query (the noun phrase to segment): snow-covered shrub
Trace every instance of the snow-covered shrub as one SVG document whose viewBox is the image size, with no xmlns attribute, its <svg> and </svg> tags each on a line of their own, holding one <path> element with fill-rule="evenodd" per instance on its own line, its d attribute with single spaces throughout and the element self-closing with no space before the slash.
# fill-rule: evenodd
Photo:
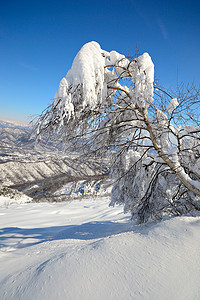
<svg viewBox="0 0 200 300">
<path fill-rule="evenodd" d="M 124 212 L 132 212 L 133 219 L 135 216 L 140 224 L 149 220 L 159 219 L 166 215 L 181 215 L 187 213 L 192 210 L 200 209 L 200 197 L 196 196 L 190 191 L 184 187 L 184 186 L 173 172 L 169 169 L 154 162 L 146 155 L 143 160 L 140 160 L 142 154 L 130 152 L 128 152 L 124 158 L 124 163 L 122 163 L 122 156 L 118 162 L 117 167 L 115 165 L 113 174 L 116 180 L 113 186 L 111 194 L 111 201 L 110 205 L 120 204 L 124 204 Z M 130 162 L 131 158 L 134 153 L 135 160 Z M 121 175 L 119 178 L 119 172 Z"/>
<path fill-rule="evenodd" d="M 5 187 L 0 187 L 0 205 L 7 206 L 8 206 L 12 204 L 20 204 L 32 202 L 32 198 L 31 198 L 24 194 L 14 189 L 9 188 Z"/>
</svg>

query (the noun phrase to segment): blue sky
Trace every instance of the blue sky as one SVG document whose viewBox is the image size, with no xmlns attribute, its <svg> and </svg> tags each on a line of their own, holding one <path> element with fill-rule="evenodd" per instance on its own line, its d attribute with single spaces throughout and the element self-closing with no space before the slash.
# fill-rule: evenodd
<svg viewBox="0 0 200 300">
<path fill-rule="evenodd" d="M 178 76 L 180 81 L 199 84 L 200 57 L 200 20 L 199 16 L 200 10 L 200 1 L 176 1 L 136 0 L 111 0 L 91 1 L 87 0 L 65 1 L 46 0 L 11 1 L 0 0 L 0 119 L 28 122 L 32 117 L 40 113 L 52 100 L 62 78 L 68 71 L 76 54 L 84 43 L 94 40 L 101 44 L 101 48 L 109 51 L 114 50 L 124 54 L 135 54 L 136 44 L 140 53 L 146 52 L 150 54 L 155 65 L 156 75 L 164 86 L 175 89 L 178 69 Z"/>
</svg>

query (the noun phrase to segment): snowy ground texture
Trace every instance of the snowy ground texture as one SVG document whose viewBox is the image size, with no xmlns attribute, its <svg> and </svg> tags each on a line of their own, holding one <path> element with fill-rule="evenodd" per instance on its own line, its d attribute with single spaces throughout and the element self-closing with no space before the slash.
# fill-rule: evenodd
<svg viewBox="0 0 200 300">
<path fill-rule="evenodd" d="M 0 236 L 0 300 L 9 300 L 33 300 L 61 300 L 65 299 L 69 300 L 138 299 L 200 299 L 200 217 L 185 216 L 174 218 L 170 218 L 160 222 L 139 226 L 132 223 L 129 215 L 124 215 L 122 207 L 108 207 L 109 198 L 95 198 L 58 203 L 36 203 L 1 205 L 0 210 L 1 225 Z"/>
</svg>

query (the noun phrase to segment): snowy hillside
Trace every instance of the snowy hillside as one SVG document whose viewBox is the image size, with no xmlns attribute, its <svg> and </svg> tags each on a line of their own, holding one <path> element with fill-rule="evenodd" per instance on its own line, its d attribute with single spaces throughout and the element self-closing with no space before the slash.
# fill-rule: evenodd
<svg viewBox="0 0 200 300">
<path fill-rule="evenodd" d="M 167 219 L 161 222 L 138 226 L 130 221 L 130 216 L 122 213 L 122 207 L 108 207 L 109 198 L 97 198 L 93 199 L 75 200 L 71 202 L 53 203 L 32 203 L 20 205 L 12 205 L 7 208 L 3 205 L 0 209 L 1 220 L 0 281 L 0 294 L 2 300 L 14 300 L 18 299 L 25 300 L 61 300 L 66 299 L 70 300 L 135 299 L 157 299 L 161 300 L 176 299 L 200 299 L 199 279 L 200 275 L 200 258 L 199 254 L 200 242 L 199 236 L 200 232 L 200 217 L 185 216 Z"/>
<path fill-rule="evenodd" d="M 25 129 L 23 128 L 29 129 L 29 125 L 25 124 L 26 123 L 12 121 L 4 120 L 0 120 L 0 127 L 7 128 L 20 128 Z"/>
<path fill-rule="evenodd" d="M 64 154 L 59 148 L 59 147 L 52 143 L 45 144 L 41 142 L 36 148 L 34 141 L 30 139 L 31 130 L 23 127 L 10 126 L 10 123 L 0 122 L 0 185 L 17 189 L 32 197 L 36 197 L 37 199 L 50 199 L 54 193 L 70 182 L 78 181 L 93 180 L 100 181 L 98 176 L 102 173 L 100 169 L 104 166 L 98 162 L 94 172 L 88 161 L 86 164 L 77 164 L 72 161 L 76 154 L 68 153 L 70 152 Z M 89 174 L 91 177 L 87 178 Z"/>
<path fill-rule="evenodd" d="M 5 206 L 7 207 L 12 204 L 21 204 L 28 203 L 32 202 L 32 198 L 31 198 L 16 190 L 7 188 L 5 187 L 1 187 L 0 190 L 0 206 Z"/>
</svg>

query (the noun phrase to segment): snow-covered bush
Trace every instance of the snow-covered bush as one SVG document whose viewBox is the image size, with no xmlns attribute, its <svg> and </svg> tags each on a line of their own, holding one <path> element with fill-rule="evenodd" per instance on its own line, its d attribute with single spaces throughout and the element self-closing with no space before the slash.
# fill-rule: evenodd
<svg viewBox="0 0 200 300">
<path fill-rule="evenodd" d="M 31 198 L 24 194 L 14 189 L 9 188 L 5 187 L 0 187 L 0 205 L 7 206 L 8 206 L 12 204 L 22 204 L 32 202 L 32 198 Z"/>
<path fill-rule="evenodd" d="M 200 126 L 198 119 L 199 89 L 179 87 L 177 95 L 170 95 L 154 83 L 154 65 L 148 53 L 142 55 L 131 60 L 115 51 L 108 52 L 101 49 L 100 45 L 94 41 L 84 45 L 75 58 L 72 67 L 61 81 L 53 102 L 41 116 L 35 126 L 35 132 L 38 139 L 55 137 L 62 140 L 71 149 L 78 149 L 84 160 L 100 158 L 106 161 L 115 179 L 112 194 L 112 204 L 122 201 L 125 205 L 125 211 L 130 210 L 133 215 L 137 215 L 139 222 L 144 222 L 151 218 L 159 217 L 165 214 L 182 214 L 194 208 L 199 210 L 200 184 L 200 143 Z"/>
<path fill-rule="evenodd" d="M 200 209 L 200 198 L 196 196 L 190 191 L 184 187 L 184 186 L 177 177 L 172 170 L 165 166 L 155 162 L 145 154 L 145 155 L 141 161 L 141 153 L 136 153 L 130 150 L 125 157 L 121 157 L 114 169 L 114 176 L 116 180 L 113 186 L 111 196 L 111 201 L 110 205 L 119 204 L 123 203 L 125 212 L 131 211 L 132 215 L 136 218 L 139 223 L 145 222 L 151 219 L 156 219 L 161 218 L 165 215 L 181 215 L 195 209 Z"/>
</svg>

